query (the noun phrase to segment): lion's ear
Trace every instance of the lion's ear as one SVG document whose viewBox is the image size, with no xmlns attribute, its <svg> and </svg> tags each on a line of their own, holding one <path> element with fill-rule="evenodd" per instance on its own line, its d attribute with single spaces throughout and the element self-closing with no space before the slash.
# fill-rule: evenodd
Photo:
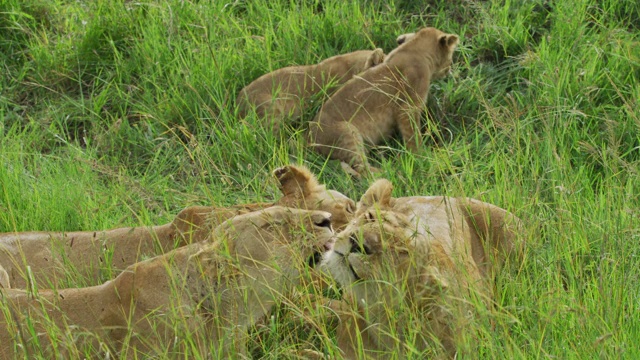
<svg viewBox="0 0 640 360">
<path fill-rule="evenodd" d="M 306 167 L 300 166 L 289 165 L 287 166 L 281 167 L 273 171 L 274 176 L 276 177 L 279 183 L 279 187 L 284 196 L 304 197 L 312 192 L 316 188 L 319 186 L 316 178 Z"/>
<path fill-rule="evenodd" d="M 448 48 L 455 47 L 459 42 L 459 38 L 457 35 L 451 34 L 445 34 L 447 35 L 443 35 L 439 38 L 439 42 L 442 47 L 446 47 Z"/>
<path fill-rule="evenodd" d="M 378 204 L 381 206 L 389 206 L 391 201 L 391 194 L 393 189 L 393 185 L 389 180 L 385 179 L 378 179 L 369 187 L 363 196 L 362 196 L 358 205 L 359 208 L 367 208 L 373 206 L 374 204 Z"/>
<path fill-rule="evenodd" d="M 364 69 L 368 69 L 384 62 L 385 55 L 382 49 L 380 48 L 376 48 L 366 60 Z"/>
<path fill-rule="evenodd" d="M 406 33 L 408 34 L 403 34 L 398 36 L 396 40 L 398 46 L 403 44 L 410 39 L 415 36 L 415 33 Z"/>
</svg>

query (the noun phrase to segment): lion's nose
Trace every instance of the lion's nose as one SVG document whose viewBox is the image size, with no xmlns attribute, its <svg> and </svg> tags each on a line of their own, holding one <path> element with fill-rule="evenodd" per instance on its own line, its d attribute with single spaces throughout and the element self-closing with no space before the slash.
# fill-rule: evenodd
<svg viewBox="0 0 640 360">
<path fill-rule="evenodd" d="M 332 240 L 331 240 L 327 242 L 323 245 L 323 247 L 325 251 L 329 251 L 332 250 L 335 242 Z"/>
</svg>

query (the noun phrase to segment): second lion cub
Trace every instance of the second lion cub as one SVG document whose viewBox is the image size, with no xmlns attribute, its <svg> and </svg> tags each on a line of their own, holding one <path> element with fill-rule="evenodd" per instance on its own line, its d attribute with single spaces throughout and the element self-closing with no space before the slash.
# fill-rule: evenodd
<svg viewBox="0 0 640 360">
<path fill-rule="evenodd" d="M 458 43 L 459 39 L 457 35 L 447 34 L 435 28 L 424 28 L 414 34 L 405 34 L 398 38 L 400 45 L 387 56 L 382 64 L 366 71 L 350 80 L 325 103 L 310 126 L 309 139 L 312 146 L 320 153 L 343 162 L 343 167 L 348 172 L 355 175 L 368 171 L 369 167 L 366 157 L 365 145 L 375 145 L 390 137 L 395 129 L 398 129 L 408 149 L 415 152 L 422 141 L 419 122 L 422 109 L 426 101 L 431 80 L 443 77 L 447 74 L 452 63 L 452 55 Z"/>
<path fill-rule="evenodd" d="M 240 117 L 245 118 L 249 113 L 250 109 L 254 108 L 259 118 L 269 121 L 277 133 L 286 118 L 298 118 L 302 115 L 304 108 L 313 96 L 326 89 L 329 84 L 341 85 L 358 73 L 382 63 L 385 55 L 382 49 L 378 48 L 374 50 L 362 50 L 334 56 L 324 60 L 318 64 L 302 66 L 290 66 L 273 71 L 260 77 L 242 89 L 238 95 L 237 101 Z"/>
</svg>

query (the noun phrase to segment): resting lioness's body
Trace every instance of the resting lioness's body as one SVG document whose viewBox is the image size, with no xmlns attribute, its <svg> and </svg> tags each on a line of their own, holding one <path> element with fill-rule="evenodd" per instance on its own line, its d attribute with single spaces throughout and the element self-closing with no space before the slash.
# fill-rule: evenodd
<svg viewBox="0 0 640 360">
<path fill-rule="evenodd" d="M 4 359 L 20 355 L 28 355 L 32 348 L 48 349 L 50 356 L 73 353 L 75 345 L 81 348 L 86 344 L 72 344 L 78 339 L 82 339 L 94 348 L 90 352 L 94 355 L 105 352 L 104 348 L 100 351 L 99 341 L 103 341 L 118 353 L 124 341 L 128 346 L 126 356 L 133 356 L 132 351 L 140 351 L 143 356 L 166 351 L 185 351 L 194 344 L 176 344 L 175 339 L 189 333 L 202 343 L 190 352 L 204 356 L 210 352 L 217 353 L 219 349 L 228 356 L 235 352 L 244 352 L 247 327 L 266 314 L 277 300 L 298 282 L 300 271 L 317 251 L 326 249 L 333 236 L 329 213 L 278 207 L 271 208 L 235 217 L 214 230 L 210 240 L 185 246 L 158 257 L 132 265 L 113 280 L 95 287 L 58 290 L 41 290 L 35 300 L 27 291 L 11 289 L 2 290 L 4 301 L 9 311 L 0 311 L 0 356 Z M 71 339 L 51 339 L 51 327 L 60 327 Z M 26 329 L 35 329 L 37 338 Z"/>
<path fill-rule="evenodd" d="M 285 166 L 274 171 L 283 195 L 277 202 L 240 205 L 227 208 L 200 206 L 189 207 L 180 212 L 171 223 L 159 226 L 124 228 L 102 231 L 58 232 L 25 232 L 0 234 L 0 266 L 6 270 L 11 288 L 25 288 L 28 282 L 26 268 L 30 267 L 32 276 L 40 287 L 56 288 L 59 280 L 67 278 L 71 274 L 76 274 L 80 277 L 94 279 L 110 279 L 112 271 L 115 275 L 130 265 L 143 259 L 167 252 L 181 246 L 204 240 L 213 228 L 233 216 L 277 205 L 295 208 L 326 211 L 332 213 L 334 226 L 339 229 L 350 220 L 355 209 L 355 203 L 344 195 L 319 184 L 314 175 L 302 166 Z M 2 279 L 0 271 L 0 286 Z"/>
<path fill-rule="evenodd" d="M 384 58 L 384 53 L 380 48 L 373 50 L 362 50 L 334 56 L 324 60 L 318 64 L 302 66 L 292 66 L 279 69 L 264 75 L 255 80 L 240 91 L 236 101 L 238 105 L 240 118 L 245 118 L 253 108 L 258 117 L 272 124 L 276 132 L 283 124 L 285 119 L 298 119 L 314 96 L 324 90 L 328 93 L 350 79 L 355 75 L 382 62 Z M 329 88 L 330 83 L 334 86 Z"/>
<path fill-rule="evenodd" d="M 515 241 L 522 222 L 512 214 L 493 205 L 472 199 L 436 196 L 391 198 L 391 183 L 385 180 L 379 180 L 371 186 L 360 202 L 356 220 L 338 235 L 336 244 L 324 257 L 322 264 L 340 284 L 346 287 L 349 295 L 357 305 L 360 315 L 351 317 L 347 314 L 338 332 L 340 346 L 347 358 L 356 358 L 358 343 L 373 357 L 386 358 L 412 347 L 425 356 L 441 353 L 440 346 L 450 355 L 455 354 L 457 337 L 465 332 L 465 323 L 475 300 L 489 304 L 492 300 L 491 281 L 497 269 L 509 255 L 518 252 L 521 245 Z M 374 356 L 374 351 L 383 351 Z"/>
<path fill-rule="evenodd" d="M 453 52 L 458 42 L 457 35 L 447 34 L 433 28 L 425 28 L 414 34 L 406 34 L 401 37 L 403 42 L 387 56 L 382 64 L 367 70 L 347 82 L 325 102 L 309 127 L 309 142 L 317 152 L 343 162 L 343 168 L 351 174 L 356 175 L 369 170 L 366 154 L 365 145 L 376 145 L 389 138 L 395 130 L 399 130 L 407 148 L 415 152 L 422 143 L 420 116 L 426 101 L 431 81 L 445 75 L 449 71 Z"/>
</svg>

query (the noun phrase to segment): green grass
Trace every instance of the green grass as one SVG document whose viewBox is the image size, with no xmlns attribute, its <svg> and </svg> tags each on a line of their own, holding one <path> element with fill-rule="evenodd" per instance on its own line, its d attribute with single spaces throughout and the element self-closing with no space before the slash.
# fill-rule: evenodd
<svg viewBox="0 0 640 360">
<path fill-rule="evenodd" d="M 384 175 L 395 184 L 394 196 L 429 195 L 471 196 L 508 209 L 527 221 L 528 251 L 524 263 L 499 278 L 499 310 L 494 323 L 482 324 L 473 358 L 639 358 L 640 328 L 640 220 L 640 6 L 636 0 L 594 0 L 449 2 L 440 0 L 412 1 L 296 1 L 267 0 L 223 2 L 164 1 L 160 2 L 1 0 L 0 13 L 0 232 L 36 230 L 88 230 L 166 223 L 183 207 L 196 204 L 226 205 L 275 199 L 278 191 L 268 172 L 291 161 L 308 165 L 325 183 L 357 200 L 368 184 L 349 180 L 337 165 L 258 128 L 256 119 L 238 122 L 234 102 L 238 90 L 262 74 L 287 65 L 312 63 L 343 52 L 380 47 L 390 52 L 397 35 L 428 25 L 459 35 L 462 41 L 456 56 L 453 76 L 432 84 L 426 115 L 427 147 L 415 156 L 395 144 L 374 154 Z M 279 344 L 309 341 L 290 334 L 277 321 L 266 324 L 274 330 L 255 353 L 274 358 L 291 354 Z M 322 340 L 324 351 L 336 354 L 330 342 Z"/>
</svg>

